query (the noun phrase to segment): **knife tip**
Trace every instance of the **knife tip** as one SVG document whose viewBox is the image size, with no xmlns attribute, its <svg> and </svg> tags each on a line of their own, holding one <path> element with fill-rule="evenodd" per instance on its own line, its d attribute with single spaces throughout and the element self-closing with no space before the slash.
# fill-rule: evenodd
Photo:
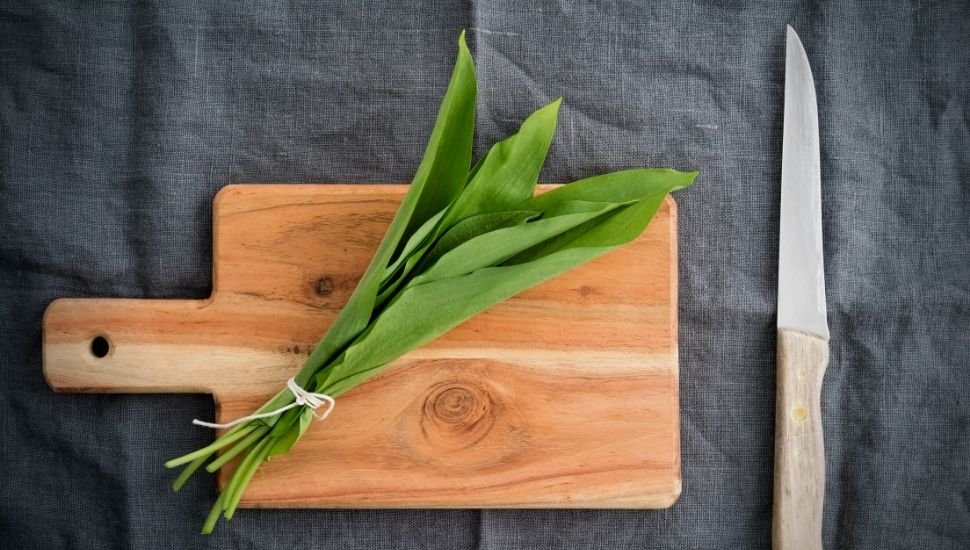
<svg viewBox="0 0 970 550">
<path fill-rule="evenodd" d="M 786 25 L 787 29 L 787 37 L 786 44 L 788 52 L 795 52 L 799 51 L 804 52 L 804 47 L 801 42 L 800 38 L 796 32 L 791 25 Z M 806 61 L 807 64 L 807 58 Z"/>
</svg>

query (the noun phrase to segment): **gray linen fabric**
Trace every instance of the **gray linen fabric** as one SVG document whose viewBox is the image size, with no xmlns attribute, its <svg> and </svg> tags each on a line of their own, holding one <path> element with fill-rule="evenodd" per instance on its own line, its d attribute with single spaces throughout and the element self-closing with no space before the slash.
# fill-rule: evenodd
<svg viewBox="0 0 970 550">
<path fill-rule="evenodd" d="M 217 3 L 3 2 L 0 10 L 0 548 L 569 548 L 769 548 L 774 390 L 774 321 L 785 23 L 797 28 L 815 69 L 821 122 L 825 249 L 832 360 L 823 392 L 828 467 L 824 535 L 826 548 L 970 548 L 970 76 L 970 9 L 966 2 L 661 2 L 588 4 L 577 2 L 246 2 Z M 481 86 L 477 151 L 512 131 L 530 111 L 561 95 L 566 99 L 543 181 L 563 181 L 626 167 L 660 165 L 703 170 L 695 188 L 680 193 L 680 312 L 683 496 L 671 509 L 659 511 L 383 511 L 245 510 L 207 539 L 196 533 L 215 491 L 211 478 L 197 480 L 174 496 L 163 460 L 207 442 L 211 434 L 188 425 L 189 418 L 212 416 L 208 397 L 179 395 L 58 395 L 48 389 L 41 374 L 41 314 L 59 296 L 205 297 L 210 290 L 211 199 L 229 182 L 406 182 L 415 170 L 451 68 L 458 32 L 467 27 Z"/>
</svg>

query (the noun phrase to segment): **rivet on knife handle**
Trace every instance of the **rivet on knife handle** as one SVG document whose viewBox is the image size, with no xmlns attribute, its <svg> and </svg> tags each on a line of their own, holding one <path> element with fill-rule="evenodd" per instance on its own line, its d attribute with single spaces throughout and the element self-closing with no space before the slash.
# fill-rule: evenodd
<svg viewBox="0 0 970 550">
<path fill-rule="evenodd" d="M 820 397 L 823 377 L 829 358 L 828 342 L 820 337 L 796 330 L 780 329 L 778 333 L 777 354 L 777 377 L 773 528 L 773 546 L 775 550 L 821 549 L 821 536 L 824 487 L 824 453 L 823 434 L 820 410 Z"/>
</svg>

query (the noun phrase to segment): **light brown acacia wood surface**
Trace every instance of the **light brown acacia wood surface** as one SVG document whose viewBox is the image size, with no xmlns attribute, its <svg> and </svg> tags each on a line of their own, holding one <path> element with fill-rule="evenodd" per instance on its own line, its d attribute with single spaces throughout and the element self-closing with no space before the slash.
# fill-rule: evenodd
<svg viewBox="0 0 970 550">
<path fill-rule="evenodd" d="M 340 397 L 330 418 L 314 425 L 291 452 L 264 465 L 249 486 L 241 505 L 251 507 L 669 507 L 681 490 L 678 399 L 676 207 L 669 197 L 641 239 L 490 309 L 392 365 L 380 375 Z M 402 185 L 230 185 L 217 194 L 214 206 L 213 292 L 206 300 L 112 299 L 58 299 L 49 306 L 44 319 L 44 373 L 52 389 L 65 392 L 203 392 L 213 394 L 220 423 L 245 415 L 282 387 L 295 372 L 350 295 L 407 188 Z M 107 356 L 95 357 L 91 342 L 100 336 L 109 342 Z M 176 410 L 168 413 L 185 416 L 185 430 L 197 430 L 188 413 Z M 172 449 L 173 457 L 193 449 Z"/>
</svg>

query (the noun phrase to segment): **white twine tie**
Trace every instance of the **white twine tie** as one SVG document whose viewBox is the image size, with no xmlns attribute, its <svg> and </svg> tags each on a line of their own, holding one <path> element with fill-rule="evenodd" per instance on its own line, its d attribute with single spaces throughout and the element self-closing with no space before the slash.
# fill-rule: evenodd
<svg viewBox="0 0 970 550">
<path fill-rule="evenodd" d="M 287 387 L 295 398 L 294 402 L 273 411 L 245 416 L 224 424 L 207 422 L 197 419 L 193 419 L 193 424 L 210 428 L 225 429 L 253 420 L 275 416 L 295 407 L 306 406 L 310 408 L 314 416 L 319 420 L 325 419 L 333 410 L 335 406 L 335 401 L 331 396 L 321 393 L 310 392 L 301 387 L 296 383 L 294 378 L 290 378 L 287 382 Z M 326 410 L 318 414 L 317 409 L 326 403 Z"/>
</svg>

